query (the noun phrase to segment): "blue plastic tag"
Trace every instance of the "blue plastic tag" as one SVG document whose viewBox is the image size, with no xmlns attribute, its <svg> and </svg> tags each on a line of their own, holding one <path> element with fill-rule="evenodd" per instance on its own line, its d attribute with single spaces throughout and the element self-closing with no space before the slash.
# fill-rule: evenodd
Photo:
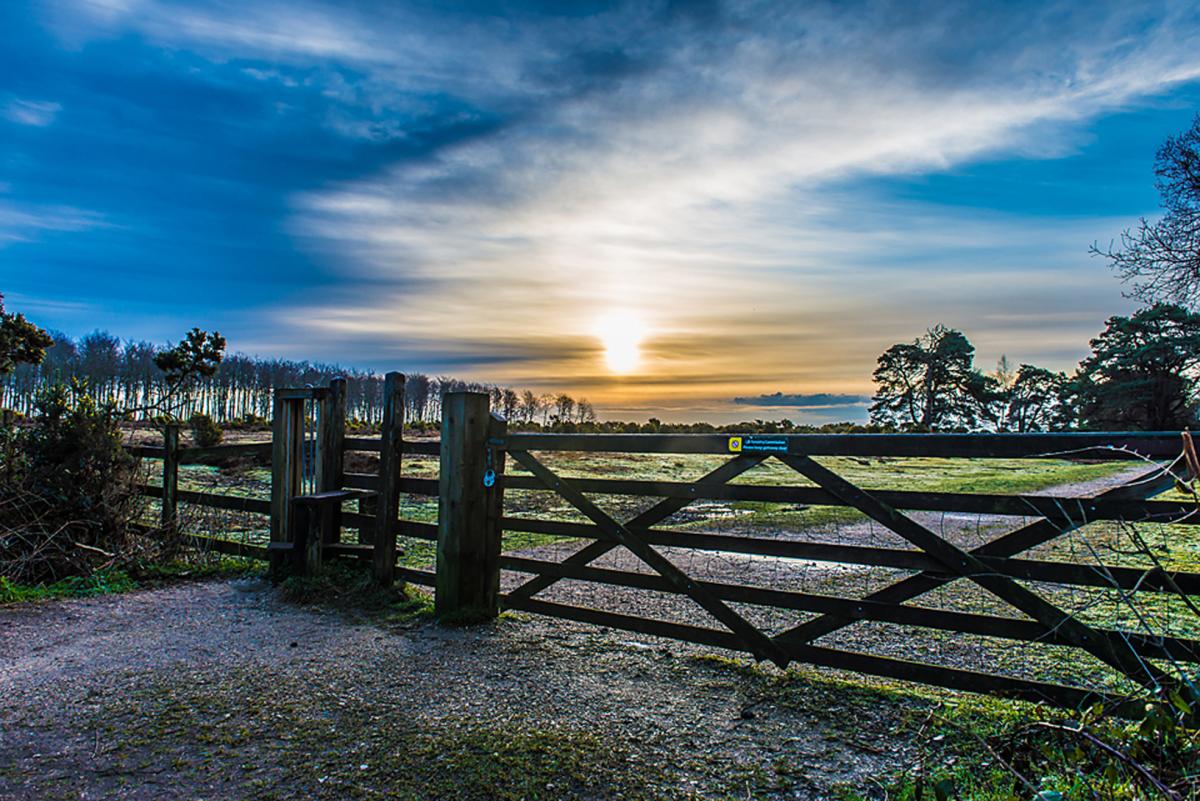
<svg viewBox="0 0 1200 801">
<path fill-rule="evenodd" d="M 484 474 L 483 479 L 483 485 L 486 487 L 492 487 L 495 483 L 496 475 L 494 469 L 487 469 Z"/>
</svg>

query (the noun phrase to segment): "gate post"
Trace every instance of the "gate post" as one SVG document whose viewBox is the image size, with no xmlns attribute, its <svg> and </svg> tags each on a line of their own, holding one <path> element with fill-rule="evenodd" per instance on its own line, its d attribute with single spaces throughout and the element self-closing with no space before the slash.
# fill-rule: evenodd
<svg viewBox="0 0 1200 801">
<path fill-rule="evenodd" d="M 285 544 L 290 542 L 291 530 L 292 499 L 300 493 L 302 479 L 303 418 L 304 398 L 283 390 L 276 390 L 274 395 L 272 430 L 272 465 L 270 539 L 273 549 L 269 546 L 271 571 L 273 576 L 279 576 L 286 561 Z"/>
<path fill-rule="evenodd" d="M 491 469 L 499 473 L 493 456 L 490 468 L 487 443 L 491 426 L 487 393 L 455 392 L 444 396 L 440 456 L 438 539 L 437 544 L 435 613 L 440 617 L 493 619 L 499 612 L 499 559 L 501 547 L 498 516 L 493 512 L 495 496 L 484 484 L 485 471 Z"/>
<path fill-rule="evenodd" d="M 375 581 L 384 586 L 389 586 L 394 582 L 396 554 L 396 529 L 399 516 L 399 504 L 404 414 L 405 376 L 398 372 L 388 372 L 385 377 L 379 470 L 380 483 L 375 511 L 375 530 L 373 534 L 373 566 Z"/>
<path fill-rule="evenodd" d="M 318 493 L 340 491 L 344 482 L 344 451 L 346 392 L 346 380 L 340 377 L 332 379 L 329 386 L 329 392 L 319 400 L 319 425 L 316 446 L 316 489 Z M 321 528 L 326 543 L 341 541 L 340 522 L 335 525 Z"/>
</svg>

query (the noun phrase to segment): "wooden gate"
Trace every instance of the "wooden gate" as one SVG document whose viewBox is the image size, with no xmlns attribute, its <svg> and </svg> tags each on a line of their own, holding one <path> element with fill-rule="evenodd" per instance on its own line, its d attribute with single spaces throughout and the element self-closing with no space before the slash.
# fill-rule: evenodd
<svg viewBox="0 0 1200 801">
<path fill-rule="evenodd" d="M 1029 581 L 1118 589 L 1124 592 L 1200 593 L 1200 575 L 1162 570 L 1017 558 L 1023 553 L 1096 520 L 1196 522 L 1196 504 L 1147 500 L 1173 486 L 1171 474 L 1155 463 L 1125 484 L 1088 498 L 864 490 L 815 460 L 814 456 L 890 457 L 901 456 L 1168 460 L 1180 452 L 1179 434 L 887 435 L 783 435 L 779 436 L 515 434 L 490 442 L 531 474 L 503 476 L 505 489 L 543 489 L 557 494 L 591 522 L 586 524 L 504 517 L 503 529 L 594 540 L 560 562 L 505 555 L 500 567 L 534 575 L 501 597 L 506 607 L 742 651 L 783 666 L 795 661 L 950 687 L 1076 706 L 1098 696 L 1088 689 L 818 646 L 813 641 L 862 619 L 1079 648 L 1142 687 L 1153 690 L 1175 682 L 1164 664 L 1200 661 L 1200 641 L 1087 625 L 1026 585 Z M 869 548 L 835 543 L 782 541 L 657 528 L 673 514 L 699 498 L 849 506 L 900 536 L 912 549 Z M 693 579 L 659 551 L 666 546 L 906 569 L 914 574 L 863 597 L 848 598 Z M 729 454 L 729 461 L 690 483 L 560 477 L 537 454 L 556 451 L 597 451 L 622 453 Z M 682 624 L 537 599 L 536 595 L 564 578 L 684 595 L 721 627 Z M 1037 517 L 977 547 L 964 549 L 898 510 L 903 509 Z M 1011 617 L 916 606 L 906 603 L 954 581 L 973 582 L 1020 615 Z M 772 635 L 730 605 L 737 603 L 816 612 L 816 616 Z M 759 486 L 728 483 L 768 459 L 776 459 L 812 483 L 806 486 Z M 661 498 L 650 509 L 622 522 L 602 510 L 587 494 L 643 495 Z M 618 546 L 628 549 L 654 574 L 589 566 Z"/>
</svg>

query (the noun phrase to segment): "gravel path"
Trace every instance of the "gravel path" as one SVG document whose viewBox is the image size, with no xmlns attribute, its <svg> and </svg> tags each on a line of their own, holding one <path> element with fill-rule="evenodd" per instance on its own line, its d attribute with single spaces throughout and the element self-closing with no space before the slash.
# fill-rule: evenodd
<svg viewBox="0 0 1200 801">
<path fill-rule="evenodd" d="M 315 714 L 295 704 L 335 696 L 339 715 L 349 709 L 398 727 L 495 725 L 497 720 L 595 734 L 648 770 L 670 767 L 668 777 L 656 779 L 655 797 L 735 797 L 780 781 L 777 798 L 821 797 L 830 786 L 899 768 L 911 759 L 911 745 L 894 733 L 926 699 L 884 703 L 823 681 L 801 682 L 779 698 L 761 695 L 769 675 L 695 657 L 693 648 L 556 620 L 520 616 L 482 627 L 450 629 L 424 624 L 399 629 L 362 624 L 284 603 L 260 580 L 192 584 L 103 598 L 0 608 L 0 799 L 194 799 L 356 797 L 343 777 L 338 792 L 323 795 L 322 767 L 289 769 L 288 732 Z M 202 746 L 214 718 L 231 727 L 242 715 L 256 736 L 239 746 L 236 757 L 218 761 Z M 249 710 L 275 709 L 266 725 Z M 244 696 L 226 697 L 236 687 L 249 688 Z"/>
</svg>

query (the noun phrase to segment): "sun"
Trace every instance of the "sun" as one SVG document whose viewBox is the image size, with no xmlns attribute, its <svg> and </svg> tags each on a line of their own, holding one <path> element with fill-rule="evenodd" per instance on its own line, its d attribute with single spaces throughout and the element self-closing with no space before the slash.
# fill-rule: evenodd
<svg viewBox="0 0 1200 801">
<path fill-rule="evenodd" d="M 604 349 L 604 358 L 607 369 L 613 374 L 628 374 L 637 370 L 641 361 L 641 345 L 645 335 L 645 326 L 636 315 L 628 311 L 613 311 L 597 320 L 595 332 Z"/>
</svg>

